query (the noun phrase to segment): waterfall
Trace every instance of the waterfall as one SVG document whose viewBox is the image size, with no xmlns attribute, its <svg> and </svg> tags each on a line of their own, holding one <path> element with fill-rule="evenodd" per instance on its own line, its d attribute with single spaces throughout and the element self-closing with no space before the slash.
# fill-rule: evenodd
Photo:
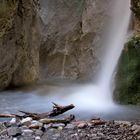
<svg viewBox="0 0 140 140">
<path fill-rule="evenodd" d="M 85 110 L 93 108 L 101 111 L 112 108 L 115 104 L 114 104 L 112 95 L 113 95 L 113 87 L 112 83 L 113 79 L 112 80 L 113 76 L 115 70 L 120 56 L 124 46 L 124 44 L 126 40 L 126 36 L 128 29 L 131 14 L 130 7 L 130 0 L 118 0 L 114 1 L 114 6 L 112 9 L 111 13 L 111 17 L 109 21 L 109 26 L 107 29 L 107 33 L 106 31 L 105 36 L 102 42 L 103 46 L 101 47 L 106 50 L 102 56 L 101 69 L 98 74 L 96 82 L 90 84 L 85 87 L 81 87 L 81 90 L 78 91 L 71 96 L 69 100 L 71 100 L 77 106 Z"/>
</svg>

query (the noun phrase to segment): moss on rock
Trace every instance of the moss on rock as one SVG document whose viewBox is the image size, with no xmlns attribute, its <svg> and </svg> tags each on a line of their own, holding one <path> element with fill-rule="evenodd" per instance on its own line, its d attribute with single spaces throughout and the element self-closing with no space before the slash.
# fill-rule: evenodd
<svg viewBox="0 0 140 140">
<path fill-rule="evenodd" d="M 121 103 L 128 104 L 135 104 L 140 105 L 140 37 L 134 37 L 127 43 L 123 52 L 120 60 L 118 72 L 117 94 L 117 101 Z"/>
</svg>

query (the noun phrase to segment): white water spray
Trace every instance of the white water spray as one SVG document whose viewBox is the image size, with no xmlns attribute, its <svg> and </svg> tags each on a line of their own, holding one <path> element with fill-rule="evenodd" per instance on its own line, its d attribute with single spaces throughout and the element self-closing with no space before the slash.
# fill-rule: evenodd
<svg viewBox="0 0 140 140">
<path fill-rule="evenodd" d="M 83 87 L 77 92 L 70 96 L 69 100 L 70 100 L 79 108 L 87 110 L 88 109 L 97 109 L 97 111 L 102 111 L 107 109 L 111 109 L 115 105 L 112 98 L 113 89 L 111 84 L 113 75 L 123 48 L 124 44 L 126 40 L 126 36 L 128 29 L 131 14 L 130 7 L 130 0 L 116 0 L 114 3 L 113 11 L 111 11 L 112 13 L 112 17 L 111 17 L 108 30 L 106 34 L 105 41 L 103 41 L 103 46 L 101 47 L 105 48 L 106 52 L 102 57 L 101 68 L 100 72 L 99 72 L 97 80 L 94 85 L 92 84 L 85 87 Z"/>
</svg>

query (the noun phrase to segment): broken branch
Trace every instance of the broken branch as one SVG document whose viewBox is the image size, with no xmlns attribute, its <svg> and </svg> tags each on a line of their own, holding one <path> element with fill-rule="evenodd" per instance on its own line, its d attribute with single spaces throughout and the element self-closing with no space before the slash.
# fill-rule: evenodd
<svg viewBox="0 0 140 140">
<path fill-rule="evenodd" d="M 74 108 L 74 106 L 75 105 L 71 104 L 67 106 L 61 106 L 55 103 L 52 104 L 54 104 L 53 109 L 53 110 L 47 113 L 35 113 L 22 111 L 18 111 L 25 114 L 23 117 L 32 117 L 33 119 L 37 119 L 37 120 L 49 117 L 54 117 L 58 115 L 63 114 L 65 112 Z"/>
</svg>

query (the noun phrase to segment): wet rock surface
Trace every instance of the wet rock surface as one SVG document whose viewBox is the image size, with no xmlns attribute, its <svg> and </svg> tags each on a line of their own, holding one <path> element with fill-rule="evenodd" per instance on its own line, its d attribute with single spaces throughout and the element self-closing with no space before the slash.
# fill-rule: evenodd
<svg viewBox="0 0 140 140">
<path fill-rule="evenodd" d="M 73 0 L 75 1 L 67 0 L 60 1 L 54 0 L 41 0 L 41 9 L 40 13 L 45 27 L 44 28 L 43 33 L 44 37 L 40 49 L 40 73 L 42 78 L 57 79 L 67 79 L 76 80 L 74 79 L 86 80 L 91 78 L 91 75 L 94 75 L 95 73 L 98 60 L 96 52 L 100 41 L 101 36 L 101 32 L 103 31 L 105 24 L 109 14 L 107 13 L 110 8 L 111 4 L 111 0 L 102 0 L 98 1 L 94 0 Z"/>
<path fill-rule="evenodd" d="M 5 122 L 1 122 L 0 125 L 0 140 L 80 140 L 78 139 L 85 140 L 140 140 L 140 122 L 138 121 L 134 122 L 124 121 L 101 121 L 105 123 L 101 124 L 97 123 L 93 123 L 93 119 L 89 121 L 74 121 L 66 126 L 62 125 L 61 123 L 55 124 L 44 125 L 41 127 L 37 129 L 32 129 L 25 125 L 13 126 L 12 123 L 9 127 L 5 126 Z"/>
</svg>

